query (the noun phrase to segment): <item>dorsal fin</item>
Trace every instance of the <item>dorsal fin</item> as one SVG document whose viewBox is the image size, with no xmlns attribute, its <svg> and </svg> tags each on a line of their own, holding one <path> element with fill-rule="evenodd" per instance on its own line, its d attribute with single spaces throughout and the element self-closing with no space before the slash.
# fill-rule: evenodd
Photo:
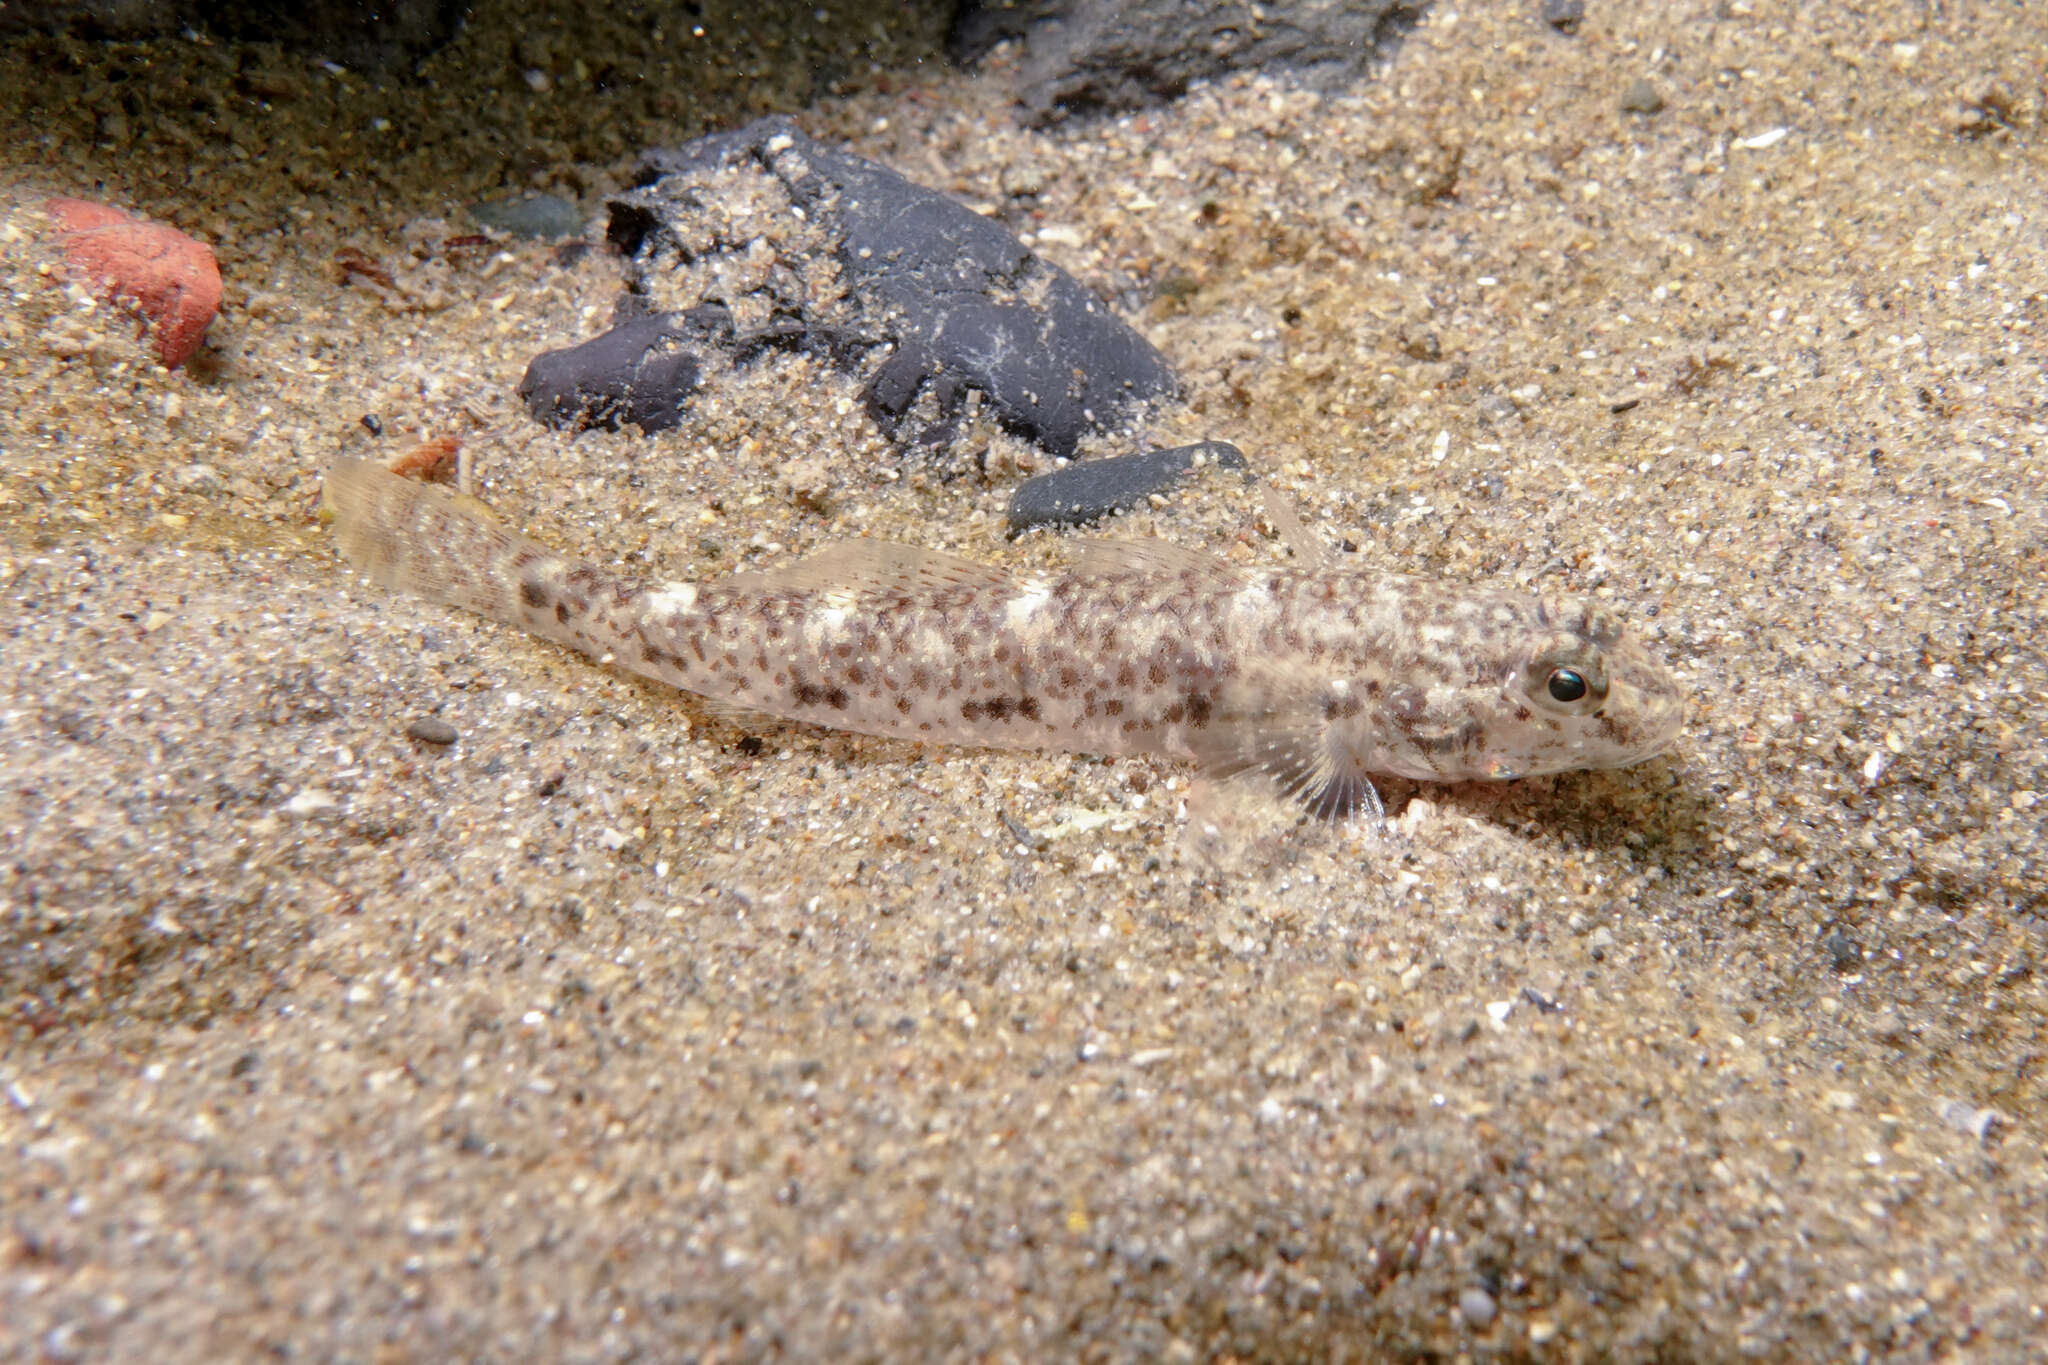
<svg viewBox="0 0 2048 1365">
<path fill-rule="evenodd" d="M 1162 540 L 1087 539 L 1075 542 L 1072 552 L 1072 572 L 1078 575 L 1108 575 L 1140 571 L 1170 574 L 1193 572 L 1214 576 L 1229 576 L 1239 572 L 1228 562 L 1215 555 Z"/>
<path fill-rule="evenodd" d="M 858 539 L 828 546 L 795 563 L 777 568 L 733 575 L 723 581 L 734 586 L 854 593 L 873 592 L 906 593 L 940 588 L 1002 586 L 1015 580 L 1015 573 L 941 551 L 877 540 Z"/>
<path fill-rule="evenodd" d="M 1258 491 L 1267 519 L 1292 551 L 1300 567 L 1314 569 L 1329 567 L 1328 549 L 1307 531 L 1291 498 L 1267 478 L 1258 484 Z"/>
</svg>

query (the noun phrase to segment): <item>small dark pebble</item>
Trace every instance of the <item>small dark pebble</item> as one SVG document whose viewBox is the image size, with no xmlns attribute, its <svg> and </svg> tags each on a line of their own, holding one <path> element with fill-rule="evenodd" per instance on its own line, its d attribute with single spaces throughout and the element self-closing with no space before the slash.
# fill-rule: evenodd
<svg viewBox="0 0 2048 1365">
<path fill-rule="evenodd" d="M 1400 339 L 1401 348 L 1406 355 L 1415 360 L 1427 362 L 1434 362 L 1440 359 L 1442 353 L 1439 339 L 1433 332 L 1416 337 L 1411 337 L 1404 334 Z"/>
<path fill-rule="evenodd" d="M 458 738 L 458 732 L 451 724 L 437 717 L 423 717 L 412 722 L 405 728 L 407 736 L 422 743 L 438 746 L 446 746 L 455 743 Z"/>
<path fill-rule="evenodd" d="M 1610 404 L 1610 414 L 1619 415 L 1628 412 L 1639 406 L 1641 400 L 1633 398 Z"/>
<path fill-rule="evenodd" d="M 382 421 L 374 414 L 365 413 L 360 418 L 360 424 L 373 436 L 382 436 Z"/>
<path fill-rule="evenodd" d="M 529 197 L 480 202 L 470 206 L 471 216 L 482 226 L 522 238 L 537 240 L 556 240 L 580 236 L 584 229 L 581 212 L 574 203 L 555 195 L 542 194 Z"/>
<path fill-rule="evenodd" d="M 1585 10 L 1584 0 L 1542 0 L 1540 12 L 1542 21 L 1561 33 L 1574 34 L 1584 18 Z"/>
<path fill-rule="evenodd" d="M 1625 90 L 1620 99 L 1620 108 L 1625 112 L 1653 115 L 1665 108 L 1665 100 L 1656 87 L 1646 79 L 1637 79 Z"/>
<path fill-rule="evenodd" d="M 999 811 L 999 818 L 1017 844 L 1033 851 L 1043 850 L 1047 841 L 1041 836 L 1037 835 L 1021 822 L 1005 811 Z"/>
<path fill-rule="evenodd" d="M 1829 935 L 1823 942 L 1823 946 L 1830 956 L 1832 967 L 1837 972 L 1849 972 L 1858 967 L 1862 959 L 1862 950 L 1856 941 L 1838 931 Z"/>
<path fill-rule="evenodd" d="M 1081 462 L 1028 480 L 1014 491 L 1008 512 L 1009 531 L 1012 536 L 1040 526 L 1078 526 L 1139 505 L 1155 493 L 1170 489 L 1194 469 L 1198 455 L 1209 465 L 1234 470 L 1249 477 L 1249 465 L 1240 451 L 1229 443 L 1209 441 L 1176 448 Z"/>
</svg>

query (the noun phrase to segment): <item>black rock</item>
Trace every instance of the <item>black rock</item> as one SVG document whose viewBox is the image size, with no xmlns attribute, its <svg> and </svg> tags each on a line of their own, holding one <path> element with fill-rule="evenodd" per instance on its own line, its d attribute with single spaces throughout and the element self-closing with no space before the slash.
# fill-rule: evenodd
<svg viewBox="0 0 2048 1365">
<path fill-rule="evenodd" d="M 968 0 L 955 21 L 952 43 L 957 58 L 973 62 L 999 41 L 1022 38 L 1024 51 L 1018 72 L 1021 102 L 1037 122 L 1047 122 L 1072 113 L 1112 112 L 1176 99 L 1193 81 L 1231 70 L 1282 67 L 1323 86 L 1353 85 L 1422 14 L 1426 0 L 1349 0 L 1345 3 L 1257 3 L 1253 0 Z"/>
<path fill-rule="evenodd" d="M 518 390 L 535 419 L 556 428 L 598 426 L 613 430 L 625 423 L 637 424 L 645 435 L 676 427 L 683 404 L 698 385 L 702 368 L 698 356 L 686 345 L 695 330 L 682 317 L 663 315 L 632 320 L 577 346 L 538 355 L 529 365 Z"/>
<path fill-rule="evenodd" d="M 1235 470 L 1250 478 L 1248 462 L 1234 444 L 1212 441 L 1174 448 L 1076 463 L 1029 480 L 1014 491 L 1007 515 L 1011 535 L 1042 526 L 1076 526 L 1137 506 L 1156 493 L 1168 490 L 1201 465 Z"/>
<path fill-rule="evenodd" d="M 723 253 L 759 252 L 759 240 L 707 240 L 703 206 L 732 176 L 769 176 L 803 228 L 773 248 L 787 254 L 746 273 L 758 283 L 753 297 L 706 300 L 741 313 L 772 317 L 770 328 L 731 335 L 728 347 L 740 362 L 766 346 L 813 349 L 844 366 L 871 365 L 865 403 L 885 432 L 912 444 L 937 444 L 948 438 L 972 391 L 1003 426 L 1059 455 L 1070 455 L 1083 435 L 1123 425 L 1143 402 L 1173 394 L 1176 380 L 1164 358 L 1071 277 L 965 206 L 860 157 L 817 144 L 784 119 L 768 119 L 649 157 L 637 188 L 610 200 L 609 239 L 635 259 L 634 291 L 652 297 L 674 297 L 673 275 Z M 921 431 L 907 433 L 905 419 L 924 395 L 932 399 L 937 418 Z M 834 279 L 841 295 L 816 292 L 819 277 Z M 836 268 L 820 272 L 822 253 Z"/>
</svg>

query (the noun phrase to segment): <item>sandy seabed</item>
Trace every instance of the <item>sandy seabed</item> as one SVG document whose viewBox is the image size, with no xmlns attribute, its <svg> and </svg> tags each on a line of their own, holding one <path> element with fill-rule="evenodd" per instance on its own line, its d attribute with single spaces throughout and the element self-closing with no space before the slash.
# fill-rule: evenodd
<svg viewBox="0 0 2048 1365">
<path fill-rule="evenodd" d="M 927 13 L 880 32 L 851 15 L 702 6 L 701 33 L 547 8 L 479 19 L 415 81 L 383 81 L 263 47 L 15 41 L 0 56 L 0 1353 L 27 1359 L 2032 1359 L 2048 1348 L 2048 896 L 2044 481 L 2048 481 L 2048 176 L 2040 5 L 1808 4 L 1595 5 L 1571 38 L 1519 3 L 1438 4 L 1373 79 L 1339 94 L 1264 75 L 1221 80 L 1151 112 L 1023 129 L 1006 60 L 955 72 Z M 1072 547 L 1002 531 L 1008 491 L 1043 457 L 978 426 L 935 460 L 900 457 L 861 411 L 857 381 L 797 355 L 718 375 L 679 429 L 656 437 L 543 431 L 512 392 L 529 357 L 602 328 L 623 272 L 616 257 L 472 236 L 471 201 L 543 188 L 600 213 L 638 151 L 773 109 L 995 216 L 1104 296 L 1182 369 L 1188 402 L 1095 452 L 1213 437 L 1239 443 L 1339 551 L 1397 571 L 1589 593 L 1624 610 L 1673 662 L 1691 696 L 1682 745 L 1643 767 L 1496 786 L 1387 784 L 1388 825 L 1298 823 L 1281 812 L 1198 854 L 1184 832 L 1190 775 L 1158 763 L 931 749 L 730 717 L 495 626 L 369 588 L 338 566 L 313 515 L 326 461 L 460 436 L 484 497 L 549 542 L 658 580 L 768 566 L 859 533 L 1035 567 Z M 228 302 L 189 373 L 156 369 L 128 319 L 62 283 L 41 200 L 92 195 L 176 224 L 217 249 Z M 1117 527 L 1262 563 L 1285 551 L 1240 492 L 1212 480 Z M 455 728 L 446 748 L 407 736 L 429 717 Z"/>
</svg>

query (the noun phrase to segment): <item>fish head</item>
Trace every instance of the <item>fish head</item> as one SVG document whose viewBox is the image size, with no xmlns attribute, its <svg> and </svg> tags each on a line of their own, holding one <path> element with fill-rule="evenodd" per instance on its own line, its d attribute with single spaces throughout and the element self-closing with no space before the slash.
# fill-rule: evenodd
<svg viewBox="0 0 2048 1365">
<path fill-rule="evenodd" d="M 1668 668 L 1610 607 L 1577 599 L 1534 599 L 1529 628 L 1517 647 L 1502 653 L 1493 676 L 1477 680 L 1475 690 L 1487 696 L 1479 704 L 1490 712 L 1473 776 L 1498 778 L 1628 766 L 1664 752 L 1676 741 L 1683 723 L 1683 694 Z"/>
<path fill-rule="evenodd" d="M 1352 736 L 1332 733 L 1333 747 L 1358 768 L 1429 781 L 1498 780 L 1576 770 L 1628 766 L 1668 749 L 1680 733 L 1683 717 L 1682 693 L 1669 670 L 1612 609 L 1587 601 L 1501 594 L 1470 594 L 1436 604 L 1415 634 L 1428 643 L 1411 659 L 1389 670 L 1379 685 L 1362 688 L 1372 700 L 1358 708 Z"/>
</svg>

